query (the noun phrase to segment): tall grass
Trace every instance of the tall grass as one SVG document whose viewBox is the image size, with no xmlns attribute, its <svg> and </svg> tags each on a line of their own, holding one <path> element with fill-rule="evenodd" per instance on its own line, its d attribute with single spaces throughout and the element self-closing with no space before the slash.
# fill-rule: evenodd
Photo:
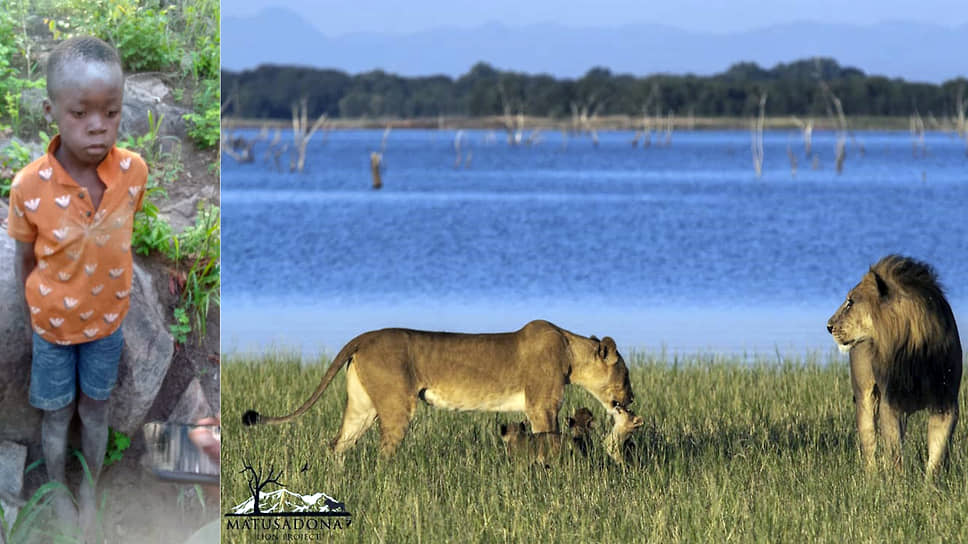
<svg viewBox="0 0 968 544">
<path fill-rule="evenodd" d="M 250 496 L 242 471 L 244 458 L 253 465 L 285 469 L 280 481 L 291 491 L 306 493 L 322 491 L 344 502 L 353 515 L 352 527 L 339 536 L 358 542 L 528 541 L 532 542 L 921 541 L 968 541 L 968 438 L 961 423 L 956 434 L 950 468 L 934 486 L 923 483 L 926 422 L 922 413 L 909 420 L 903 474 L 865 474 L 860 468 L 847 366 L 840 358 L 827 363 L 819 357 L 769 362 L 727 357 L 692 357 L 671 359 L 663 355 L 633 354 L 629 357 L 636 411 L 647 423 L 634 434 L 625 471 L 609 461 L 600 445 L 585 459 L 568 460 L 551 470 L 507 461 L 497 431 L 498 423 L 520 420 L 523 414 L 455 413 L 421 406 L 397 455 L 387 462 L 378 459 L 378 425 L 370 430 L 339 466 L 326 446 L 339 428 L 345 395 L 343 371 L 314 408 L 297 421 L 279 426 L 241 427 L 241 415 L 249 407 L 274 416 L 290 412 L 307 398 L 324 372 L 326 361 L 304 362 L 298 356 L 277 353 L 260 356 L 228 356 L 222 366 L 223 391 L 222 510 L 226 510 Z M 584 404 L 594 410 L 601 434 L 609 428 L 602 409 L 586 392 L 571 386 L 561 416 Z M 223 542 L 254 542 L 258 534 L 223 530 Z M 964 394 L 961 413 L 968 413 Z"/>
</svg>

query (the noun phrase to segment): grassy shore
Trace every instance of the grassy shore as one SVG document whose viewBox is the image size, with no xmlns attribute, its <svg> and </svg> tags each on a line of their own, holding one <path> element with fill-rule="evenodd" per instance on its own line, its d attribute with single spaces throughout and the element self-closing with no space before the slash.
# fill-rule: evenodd
<svg viewBox="0 0 968 544">
<path fill-rule="evenodd" d="M 860 470 L 847 365 L 818 356 L 798 360 L 750 362 L 730 357 L 692 357 L 672 359 L 661 355 L 628 354 L 636 411 L 647 423 L 633 435 L 626 470 L 608 461 L 599 443 L 587 459 L 570 460 L 551 470 L 508 462 L 496 430 L 499 423 L 523 419 L 523 414 L 455 413 L 421 406 L 397 457 L 385 462 L 378 459 L 376 425 L 338 465 L 326 447 L 339 427 L 345 395 L 345 371 L 341 373 L 313 409 L 295 422 L 279 426 L 241 427 L 241 414 L 251 407 L 271 416 L 291 412 L 315 389 L 328 363 L 278 353 L 261 356 L 228 356 L 222 363 L 223 391 L 222 508 L 224 512 L 249 497 L 242 459 L 263 470 L 284 470 L 279 479 L 288 490 L 305 494 L 323 491 L 343 502 L 353 515 L 352 526 L 334 537 L 359 542 L 723 542 L 776 541 L 939 542 L 968 541 L 968 438 L 963 421 L 956 432 L 950 467 L 935 486 L 923 482 L 926 421 L 923 413 L 909 419 L 903 474 L 868 474 Z M 600 434 L 610 426 L 601 407 L 584 391 L 571 386 L 561 416 L 584 404 L 594 410 Z M 264 532 L 226 531 L 223 521 L 223 542 L 264 542 Z M 962 395 L 962 414 L 968 414 L 968 395 Z"/>
</svg>

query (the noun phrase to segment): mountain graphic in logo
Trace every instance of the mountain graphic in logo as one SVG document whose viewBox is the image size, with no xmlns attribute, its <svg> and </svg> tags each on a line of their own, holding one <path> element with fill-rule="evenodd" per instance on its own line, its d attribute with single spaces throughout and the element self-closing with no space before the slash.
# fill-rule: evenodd
<svg viewBox="0 0 968 544">
<path fill-rule="evenodd" d="M 306 513 L 348 514 L 344 504 L 329 496 L 324 493 L 316 493 L 309 495 L 303 495 L 289 491 L 285 487 L 271 492 L 259 492 L 259 514 Z M 231 514 L 238 515 L 251 515 L 255 513 L 255 497 L 253 496 L 242 502 L 231 509 Z"/>
</svg>

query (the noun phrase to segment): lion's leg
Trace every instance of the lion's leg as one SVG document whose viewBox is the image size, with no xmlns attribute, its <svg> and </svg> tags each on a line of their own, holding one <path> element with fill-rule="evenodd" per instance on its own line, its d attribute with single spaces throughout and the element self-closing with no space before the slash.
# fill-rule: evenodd
<svg viewBox="0 0 968 544">
<path fill-rule="evenodd" d="M 526 404 L 525 408 L 526 414 L 531 424 L 532 432 L 537 440 L 538 462 L 543 463 L 560 454 L 561 439 L 558 424 L 558 414 L 561 404 L 560 398 L 556 401 L 552 400 L 553 395 L 528 394 L 526 389 Z M 531 399 L 545 399 L 546 403 L 539 403 Z"/>
<path fill-rule="evenodd" d="M 885 448 L 886 461 L 889 467 L 899 470 L 902 466 L 901 451 L 902 429 L 902 421 L 903 415 L 890 401 L 890 399 L 885 397 L 881 401 L 878 409 L 879 417 L 879 425 Z"/>
<path fill-rule="evenodd" d="M 958 419 L 958 408 L 956 403 L 953 409 L 947 412 L 931 413 L 928 420 L 928 459 L 926 469 L 926 475 L 929 479 L 935 474 L 945 460 L 952 435 Z"/>
<path fill-rule="evenodd" d="M 380 453 L 383 458 L 391 458 L 406 435 L 415 407 L 415 398 L 384 399 L 379 400 L 377 409 L 379 414 L 381 437 Z"/>
<path fill-rule="evenodd" d="M 356 370 L 356 365 L 350 364 L 347 371 L 347 400 L 340 431 L 332 441 L 331 446 L 336 454 L 340 454 L 352 447 L 367 430 L 371 427 L 377 416 L 377 412 L 370 397 L 362 385 Z"/>
<path fill-rule="evenodd" d="M 865 393 L 855 395 L 855 403 L 856 421 L 858 432 L 858 436 L 862 459 L 866 468 L 871 470 L 874 466 L 877 441 L 876 436 L 875 414 L 877 411 L 878 399 L 874 391 L 872 390 Z"/>
<path fill-rule="evenodd" d="M 875 468 L 875 456 L 877 444 L 876 417 L 882 398 L 874 376 L 871 364 L 871 355 L 865 345 L 853 347 L 850 353 L 850 373 L 856 413 L 856 423 L 858 431 L 858 438 L 862 459 L 866 469 L 871 470 Z"/>
</svg>

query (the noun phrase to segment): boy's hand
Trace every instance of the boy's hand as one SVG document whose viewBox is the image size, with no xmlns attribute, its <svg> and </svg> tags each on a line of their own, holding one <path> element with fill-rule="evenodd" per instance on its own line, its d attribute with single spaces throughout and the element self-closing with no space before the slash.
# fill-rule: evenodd
<svg viewBox="0 0 968 544">
<path fill-rule="evenodd" d="M 189 431 L 189 438 L 194 442 L 196 446 L 213 460 L 218 463 L 220 459 L 220 441 L 210 430 L 203 428 L 197 428 Z M 204 418 L 196 422 L 197 425 L 220 425 L 220 414 L 215 417 Z"/>
</svg>

